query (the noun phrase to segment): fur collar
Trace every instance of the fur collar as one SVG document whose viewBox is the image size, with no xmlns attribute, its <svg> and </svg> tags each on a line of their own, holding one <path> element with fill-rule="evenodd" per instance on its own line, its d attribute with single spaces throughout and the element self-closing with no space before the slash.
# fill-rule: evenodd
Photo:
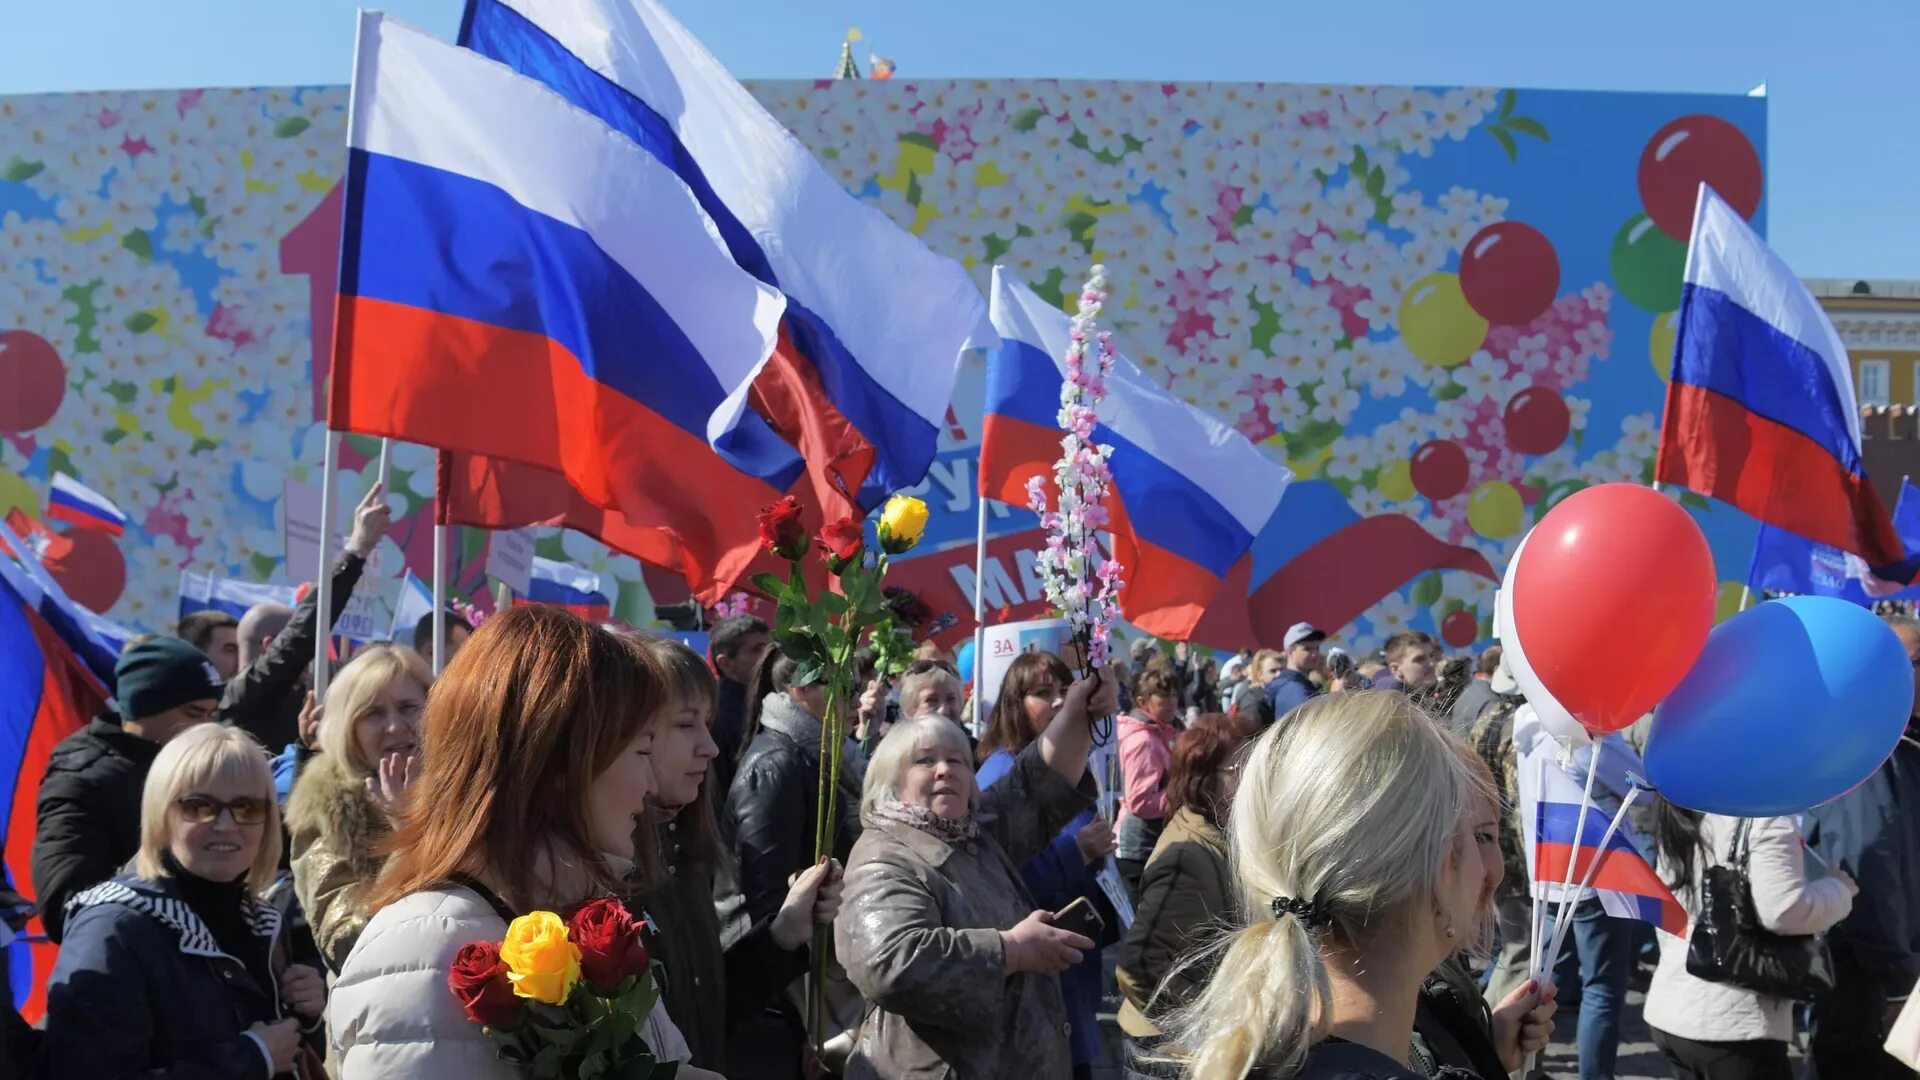
<svg viewBox="0 0 1920 1080">
<path fill-rule="evenodd" d="M 378 848 L 391 832 L 389 822 L 367 797 L 364 776 L 336 756 L 322 753 L 313 757 L 297 778 L 286 807 L 286 823 L 296 851 L 302 850 L 321 835 L 330 835 L 347 860 L 355 876 L 371 880 L 385 864 Z"/>
</svg>

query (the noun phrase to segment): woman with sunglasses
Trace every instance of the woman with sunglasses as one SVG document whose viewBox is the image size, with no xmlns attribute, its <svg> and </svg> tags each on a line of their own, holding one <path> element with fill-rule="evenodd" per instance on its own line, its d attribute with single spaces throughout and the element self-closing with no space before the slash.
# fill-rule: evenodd
<svg viewBox="0 0 1920 1080">
<path fill-rule="evenodd" d="M 93 1078 L 162 1077 L 252 1080 L 293 1072 L 302 1053 L 302 1034 L 319 1029 L 327 993 L 321 972 L 305 965 L 285 965 L 280 912 L 258 898 L 275 877 L 281 845 L 279 817 L 268 760 L 258 744 L 241 730 L 209 723 L 190 728 L 161 749 L 144 784 L 141 809 L 141 844 L 134 874 L 114 878 L 74 897 L 47 999 L 47 1046 L 50 1075 Z"/>
</svg>

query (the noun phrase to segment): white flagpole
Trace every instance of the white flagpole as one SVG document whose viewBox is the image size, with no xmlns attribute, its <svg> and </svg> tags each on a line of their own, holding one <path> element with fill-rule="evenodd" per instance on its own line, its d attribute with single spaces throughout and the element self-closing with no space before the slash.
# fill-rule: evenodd
<svg viewBox="0 0 1920 1080">
<path fill-rule="evenodd" d="M 329 570 L 330 542 L 334 527 L 335 507 L 335 469 L 339 435 L 329 429 L 324 434 L 318 551 L 319 559 L 316 581 L 317 625 L 321 632 L 317 635 L 313 682 L 315 703 L 324 703 L 329 679 L 329 647 L 332 635 L 332 584 Z"/>
<path fill-rule="evenodd" d="M 1591 804 L 1593 787 L 1599 764 L 1599 749 L 1597 744 L 1593 744 L 1593 753 L 1590 759 L 1587 778 L 1576 820 L 1576 826 L 1561 898 L 1555 916 L 1555 938 L 1556 942 L 1572 910 L 1572 887 L 1584 830 L 1587 809 Z M 1537 978 L 1548 970 L 1545 956 L 1536 956 L 1534 966 Z"/>
<path fill-rule="evenodd" d="M 987 495 L 976 492 L 978 507 L 976 542 L 974 613 L 976 625 L 974 636 L 975 644 L 972 677 L 975 698 L 974 707 L 975 725 L 980 726 L 983 722 L 981 711 L 983 704 L 979 698 L 983 685 L 982 679 L 984 646 L 984 564 L 986 552 Z M 990 704 L 983 707 L 991 708 Z"/>
<path fill-rule="evenodd" d="M 446 560 L 447 526 L 435 524 L 433 539 L 433 612 L 432 616 L 433 660 L 432 669 L 436 677 L 444 670 L 446 646 L 447 573 Z"/>
<path fill-rule="evenodd" d="M 378 481 L 384 491 L 388 490 L 391 464 L 391 452 L 393 440 L 389 438 L 382 438 L 378 462 Z"/>
</svg>

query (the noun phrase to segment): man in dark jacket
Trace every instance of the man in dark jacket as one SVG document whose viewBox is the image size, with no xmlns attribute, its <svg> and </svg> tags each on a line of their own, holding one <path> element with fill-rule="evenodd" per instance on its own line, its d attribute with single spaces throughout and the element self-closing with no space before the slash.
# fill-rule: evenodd
<svg viewBox="0 0 1920 1080">
<path fill-rule="evenodd" d="M 769 628 L 761 618 L 745 614 L 726 617 L 715 623 L 710 635 L 710 656 L 718 681 L 717 701 L 710 729 L 719 752 L 713 763 L 715 791 L 723 795 L 729 788 L 741 754 L 747 707 L 747 686 L 772 644 Z"/>
<path fill-rule="evenodd" d="M 1920 716 L 1915 716 L 1887 762 L 1854 790 L 1810 812 L 1812 845 L 1829 864 L 1852 875 L 1861 886 L 1851 914 L 1827 934 L 1835 964 L 1835 991 L 1814 1005 L 1809 1076 L 1822 1080 L 1867 1080 L 1916 1076 L 1882 1048 L 1892 1022 L 1920 975 L 1920 919 L 1913 907 L 1920 894 Z M 1920 622 L 1905 617 L 1887 620 L 1906 647 L 1920 693 Z"/>
<path fill-rule="evenodd" d="M 1283 640 L 1286 666 L 1264 687 L 1272 718 L 1279 719 L 1308 700 L 1317 692 L 1309 677 L 1311 673 L 1321 670 L 1323 663 L 1321 648 L 1326 638 L 1325 633 L 1308 623 L 1302 622 L 1290 627 Z"/>
<path fill-rule="evenodd" d="M 277 605 L 258 605 L 241 620 L 239 638 L 241 671 L 226 687 L 215 718 L 249 732 L 273 753 L 296 742 L 309 671 L 320 636 L 317 590 L 311 590 L 291 612 Z M 371 552 L 390 528 L 391 511 L 376 483 L 359 503 L 345 552 L 333 564 L 328 633 L 345 609 Z"/>
<path fill-rule="evenodd" d="M 184 640 L 163 636 L 129 647 L 116 664 L 116 711 L 97 717 L 86 727 L 62 740 L 52 751 L 38 792 L 37 829 L 30 864 L 43 924 L 54 943 L 61 940 L 67 899 L 114 876 L 139 850 L 141 800 L 147 772 L 163 745 L 181 731 L 212 718 L 224 684 L 209 657 Z"/>
</svg>

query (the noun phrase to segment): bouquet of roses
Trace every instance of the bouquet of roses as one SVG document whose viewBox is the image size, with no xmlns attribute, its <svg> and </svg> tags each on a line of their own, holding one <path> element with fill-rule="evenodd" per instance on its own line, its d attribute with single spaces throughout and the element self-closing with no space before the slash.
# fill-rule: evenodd
<svg viewBox="0 0 1920 1080">
<path fill-rule="evenodd" d="M 642 1034 L 659 993 L 639 926 L 618 900 L 598 898 L 574 909 L 566 916 L 539 910 L 513 920 L 502 942 L 478 941 L 464 946 L 455 957 L 447 984 L 470 1018 L 501 1040 L 500 1056 L 533 1077 L 620 1080 L 672 1080 L 679 1062 L 658 1062 Z"/>
</svg>

